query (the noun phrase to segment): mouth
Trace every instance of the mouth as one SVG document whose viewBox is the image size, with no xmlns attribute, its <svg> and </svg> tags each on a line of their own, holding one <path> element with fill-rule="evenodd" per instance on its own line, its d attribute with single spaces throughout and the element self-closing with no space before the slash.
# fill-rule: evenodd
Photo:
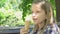
<svg viewBox="0 0 60 34">
<path fill-rule="evenodd" d="M 34 21 L 38 19 L 33 18 Z"/>
</svg>

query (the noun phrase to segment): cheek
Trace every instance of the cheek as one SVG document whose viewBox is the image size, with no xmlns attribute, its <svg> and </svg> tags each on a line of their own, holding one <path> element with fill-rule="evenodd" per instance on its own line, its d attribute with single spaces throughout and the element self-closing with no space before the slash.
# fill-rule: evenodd
<svg viewBox="0 0 60 34">
<path fill-rule="evenodd" d="M 46 18 L 45 14 L 40 14 L 39 16 L 38 14 L 38 19 L 42 21 L 43 20 Z"/>
</svg>

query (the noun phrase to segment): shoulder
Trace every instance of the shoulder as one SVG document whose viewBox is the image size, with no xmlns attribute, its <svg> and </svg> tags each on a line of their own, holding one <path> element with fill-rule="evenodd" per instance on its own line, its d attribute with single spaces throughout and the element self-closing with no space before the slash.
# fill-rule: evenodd
<svg viewBox="0 0 60 34">
<path fill-rule="evenodd" d="M 59 28 L 57 24 L 53 24 L 53 28 L 51 28 L 51 25 L 48 25 L 45 31 L 46 34 L 48 33 L 52 34 L 50 33 L 58 33 L 59 32 Z"/>
</svg>

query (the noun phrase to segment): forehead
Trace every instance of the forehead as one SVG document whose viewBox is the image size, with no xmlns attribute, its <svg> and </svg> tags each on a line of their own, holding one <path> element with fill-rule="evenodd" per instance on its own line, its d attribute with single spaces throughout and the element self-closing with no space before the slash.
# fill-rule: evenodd
<svg viewBox="0 0 60 34">
<path fill-rule="evenodd" d="M 43 10 L 41 8 L 41 4 L 39 3 L 37 4 L 32 4 L 32 8 L 31 6 L 32 11 L 35 10 Z"/>
<path fill-rule="evenodd" d="M 32 7 L 40 7 L 41 4 L 39 3 L 35 4 L 32 4 Z"/>
</svg>

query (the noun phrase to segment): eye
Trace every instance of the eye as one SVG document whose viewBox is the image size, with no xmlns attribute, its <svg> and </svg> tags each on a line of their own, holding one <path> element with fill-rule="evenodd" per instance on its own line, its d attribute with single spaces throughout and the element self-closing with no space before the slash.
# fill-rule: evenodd
<svg viewBox="0 0 60 34">
<path fill-rule="evenodd" d="M 36 13 L 40 13 L 40 11 L 36 11 Z"/>
</svg>

